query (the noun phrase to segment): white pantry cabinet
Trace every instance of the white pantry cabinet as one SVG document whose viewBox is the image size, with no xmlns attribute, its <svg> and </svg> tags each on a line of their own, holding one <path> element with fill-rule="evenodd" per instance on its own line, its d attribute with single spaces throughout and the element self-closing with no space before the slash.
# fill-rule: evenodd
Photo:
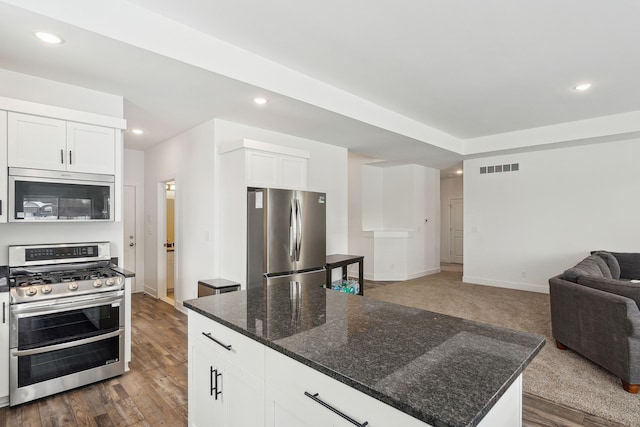
<svg viewBox="0 0 640 427">
<path fill-rule="evenodd" d="M 0 358 L 0 407 L 8 405 L 9 401 L 9 317 L 9 292 L 0 292 Z"/>
<path fill-rule="evenodd" d="M 26 168 L 115 175 L 115 130 L 111 128 L 84 124 L 20 113 L 8 112 L 8 166 Z"/>
<path fill-rule="evenodd" d="M 189 328 L 188 397 L 189 426 L 198 427 L 214 425 L 218 427 L 264 426 L 265 407 L 264 392 L 264 346 L 189 309 Z"/>
<path fill-rule="evenodd" d="M 0 223 L 6 223 L 8 219 L 7 213 L 8 207 L 8 182 L 7 169 L 8 165 L 7 160 L 7 111 L 0 111 Z"/>
</svg>

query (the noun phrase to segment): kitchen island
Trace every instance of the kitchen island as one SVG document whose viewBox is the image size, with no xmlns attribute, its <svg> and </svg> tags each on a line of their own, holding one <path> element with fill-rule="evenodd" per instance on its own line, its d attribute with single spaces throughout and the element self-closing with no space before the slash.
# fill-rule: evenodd
<svg viewBox="0 0 640 427">
<path fill-rule="evenodd" d="M 189 425 L 203 425 L 218 422 L 222 425 L 307 426 L 426 426 L 521 426 L 522 372 L 544 344 L 545 338 L 436 313 L 315 287 L 301 287 L 293 282 L 275 285 L 265 289 L 236 292 L 185 301 L 184 305 L 189 309 Z"/>
</svg>

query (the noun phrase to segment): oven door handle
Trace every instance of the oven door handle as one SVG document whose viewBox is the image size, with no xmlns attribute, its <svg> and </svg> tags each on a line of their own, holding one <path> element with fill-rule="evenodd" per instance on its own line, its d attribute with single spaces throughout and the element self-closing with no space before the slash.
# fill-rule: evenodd
<svg viewBox="0 0 640 427">
<path fill-rule="evenodd" d="M 124 334 L 121 329 L 115 331 L 79 340 L 76 340 L 59 344 L 27 350 L 15 350 L 11 352 L 11 355 L 15 357 L 29 356 L 53 351 L 65 349 L 85 344 L 88 344 L 114 337 Z"/>
<path fill-rule="evenodd" d="M 116 295 L 104 296 L 97 297 L 94 295 L 83 299 L 70 302 L 62 302 L 59 300 L 55 300 L 44 302 L 25 303 L 12 305 L 11 310 L 17 317 L 22 318 L 76 309 L 82 309 L 121 302 L 120 303 L 124 302 L 124 291 L 118 291 Z"/>
</svg>

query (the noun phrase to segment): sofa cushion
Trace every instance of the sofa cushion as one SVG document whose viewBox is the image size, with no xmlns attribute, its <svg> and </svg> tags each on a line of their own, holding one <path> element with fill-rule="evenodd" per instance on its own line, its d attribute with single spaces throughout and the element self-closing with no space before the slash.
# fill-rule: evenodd
<svg viewBox="0 0 640 427">
<path fill-rule="evenodd" d="M 596 255 L 602 258 L 608 266 L 611 273 L 612 278 L 617 280 L 621 277 L 620 275 L 621 271 L 620 266 L 617 259 L 611 252 L 605 251 L 593 251 L 590 255 Z"/>
<path fill-rule="evenodd" d="M 623 253 L 611 252 L 612 254 L 617 260 L 620 266 L 620 277 L 628 279 L 640 279 L 640 253 Z"/>
<path fill-rule="evenodd" d="M 579 277 L 587 275 L 587 276 L 602 277 L 611 279 L 612 277 L 610 270 L 604 260 L 600 256 L 591 255 L 582 260 L 575 266 L 567 270 L 563 274 L 563 279 L 576 282 Z"/>
<path fill-rule="evenodd" d="M 584 275 L 579 277 L 577 283 L 581 285 L 626 297 L 635 301 L 640 309 L 640 283 L 634 283 L 626 281 Z"/>
</svg>

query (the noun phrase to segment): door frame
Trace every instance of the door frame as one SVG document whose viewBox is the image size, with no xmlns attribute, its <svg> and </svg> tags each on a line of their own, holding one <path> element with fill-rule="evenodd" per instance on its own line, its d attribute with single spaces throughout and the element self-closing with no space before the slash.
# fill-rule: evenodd
<svg viewBox="0 0 640 427">
<path fill-rule="evenodd" d="M 173 181 L 177 190 L 178 186 L 178 178 L 167 178 L 157 182 L 157 241 L 156 248 L 157 270 L 157 298 L 174 306 L 175 308 L 179 306 L 178 296 L 181 295 L 181 288 L 178 280 L 179 274 L 179 243 L 179 227 L 176 225 L 179 224 L 178 191 L 175 191 L 174 210 L 174 297 L 173 301 L 167 298 L 166 255 L 166 246 L 164 246 L 167 238 L 166 231 L 166 199 L 166 186 L 169 181 Z"/>
<path fill-rule="evenodd" d="M 464 199 L 462 198 L 453 198 L 449 200 L 449 262 L 459 264 L 463 264 L 464 260 L 464 250 L 463 252 L 461 261 L 458 261 L 454 255 L 454 243 L 453 218 L 453 206 L 454 202 L 460 202 L 464 206 Z M 464 207 L 462 213 L 463 217 L 463 230 L 464 230 Z M 464 237 L 464 231 L 463 232 L 463 239 Z"/>
<path fill-rule="evenodd" d="M 135 260 L 134 267 L 131 271 L 135 273 L 136 277 L 132 278 L 132 282 L 134 285 L 132 292 L 144 292 L 144 283 L 142 271 L 143 265 L 143 247 L 141 247 L 141 243 L 144 239 L 144 233 L 142 228 L 143 222 L 141 210 L 139 208 L 139 195 L 142 194 L 139 190 L 139 186 L 134 184 L 123 184 L 123 202 L 124 210 L 128 208 L 126 201 L 126 187 L 133 189 L 134 199 L 134 203 L 133 207 L 134 213 L 133 218 L 135 222 L 134 225 L 135 244 L 134 249 L 134 254 Z M 129 239 L 124 235 L 124 231 L 125 212 L 123 212 L 123 254 L 122 267 L 125 268 L 124 250 L 129 243 Z M 143 239 L 139 239 L 141 235 Z"/>
</svg>

